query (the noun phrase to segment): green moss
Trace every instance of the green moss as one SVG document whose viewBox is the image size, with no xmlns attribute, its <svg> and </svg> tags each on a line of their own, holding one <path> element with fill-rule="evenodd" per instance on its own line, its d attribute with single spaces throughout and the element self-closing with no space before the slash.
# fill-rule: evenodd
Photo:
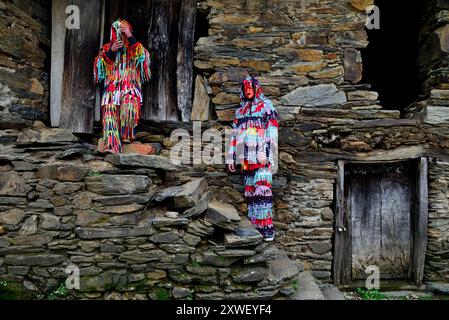
<svg viewBox="0 0 449 320">
<path fill-rule="evenodd" d="M 197 267 L 201 266 L 200 265 L 196 260 L 191 260 L 191 266 L 196 268 Z"/>
<path fill-rule="evenodd" d="M 363 288 L 357 288 L 357 290 L 356 290 L 360 297 L 364 300 L 387 300 L 387 297 L 377 289 L 368 289 L 370 290 Z"/>
<path fill-rule="evenodd" d="M 0 300 L 28 300 L 36 298 L 36 297 L 25 289 L 24 288 L 21 284 L 7 281 L 3 280 L 0 280 Z"/>
<path fill-rule="evenodd" d="M 69 291 L 65 284 L 66 283 L 62 283 L 57 289 L 50 293 L 47 297 L 48 300 L 54 300 L 63 299 L 68 295 Z"/>
<path fill-rule="evenodd" d="M 170 298 L 170 293 L 167 289 L 163 288 L 156 288 L 154 292 L 157 299 L 158 300 L 169 300 Z"/>
<path fill-rule="evenodd" d="M 292 286 L 293 290 L 298 291 L 299 287 L 299 284 L 298 279 L 294 279 L 292 282 Z"/>
<path fill-rule="evenodd" d="M 179 276 L 180 279 L 185 279 L 189 277 L 189 275 L 187 273 L 180 271 Z"/>
</svg>

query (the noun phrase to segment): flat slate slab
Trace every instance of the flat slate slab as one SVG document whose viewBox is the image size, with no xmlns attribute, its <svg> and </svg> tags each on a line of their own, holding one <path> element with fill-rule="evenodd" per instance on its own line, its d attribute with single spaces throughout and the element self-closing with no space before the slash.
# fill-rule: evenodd
<svg viewBox="0 0 449 320">
<path fill-rule="evenodd" d="M 336 105 L 340 105 L 348 101 L 347 100 L 345 93 L 337 88 L 335 84 L 321 84 L 313 86 L 300 87 L 292 91 L 286 95 L 280 98 L 284 105 L 300 106 L 309 107 L 326 107 Z"/>
<path fill-rule="evenodd" d="M 150 219 L 150 223 L 157 227 L 177 226 L 186 225 L 190 222 L 190 219 L 182 217 L 175 218 L 163 217 L 156 217 L 152 219 Z"/>
<path fill-rule="evenodd" d="M 138 195 L 127 195 L 107 196 L 103 196 L 94 198 L 93 200 L 99 202 L 103 205 L 108 206 L 116 206 L 133 204 L 135 203 L 140 204 L 144 204 L 148 202 L 154 195 L 154 193 L 148 193 L 150 194 Z"/>
<path fill-rule="evenodd" d="M 149 177 L 140 175 L 101 175 L 97 176 L 90 176 L 85 178 L 86 188 L 90 191 L 98 194 L 110 196 L 111 195 L 122 195 L 143 193 L 147 192 L 148 187 L 151 185 L 152 181 Z"/>
<path fill-rule="evenodd" d="M 273 260 L 269 260 L 267 263 L 269 270 L 267 278 L 271 285 L 277 285 L 282 283 L 293 278 L 298 275 L 299 271 L 297 266 L 288 256 L 285 252 L 280 250 L 278 254 L 278 258 Z"/>
<path fill-rule="evenodd" d="M 146 168 L 156 169 L 168 171 L 178 171 L 182 168 L 172 163 L 170 159 L 166 157 L 154 155 L 128 154 L 112 154 L 105 157 L 105 161 L 109 162 L 117 166 L 127 167 Z"/>
<path fill-rule="evenodd" d="M 434 282 L 432 283 L 428 283 L 426 287 L 426 288 L 428 291 L 442 294 L 449 295 L 449 284 L 447 283 L 438 283 Z"/>
<path fill-rule="evenodd" d="M 279 258 L 280 256 L 280 252 L 276 246 L 272 244 L 271 244 L 267 246 L 266 245 L 265 249 L 252 256 L 247 256 L 249 257 L 244 258 L 244 264 L 250 264 L 263 262 L 271 260 L 275 260 Z"/>
<path fill-rule="evenodd" d="M 290 298 L 290 300 L 325 300 L 324 296 L 322 292 L 318 286 L 315 279 L 310 271 L 304 271 L 297 276 L 298 285 L 298 289 Z"/>
<path fill-rule="evenodd" d="M 135 228 L 76 228 L 75 233 L 82 239 L 99 239 L 120 238 L 127 237 L 150 236 L 155 234 L 155 230 L 150 227 L 137 227 Z"/>
<path fill-rule="evenodd" d="M 196 179 L 183 185 L 182 189 L 179 193 L 175 194 L 173 198 L 174 202 L 174 208 L 186 208 L 194 206 L 198 203 L 203 196 L 208 190 L 208 185 L 206 179 L 202 178 L 200 179 Z"/>
<path fill-rule="evenodd" d="M 261 234 L 254 228 L 249 220 L 243 219 L 239 224 L 236 230 L 232 233 L 226 233 L 224 236 L 224 242 L 227 247 L 236 247 L 253 246 L 258 244 L 262 242 L 263 238 Z"/>
<path fill-rule="evenodd" d="M 321 290 L 325 298 L 325 300 L 334 300 L 332 301 L 346 300 L 344 295 L 338 288 L 331 284 L 327 284 L 323 286 L 322 285 Z"/>
<path fill-rule="evenodd" d="M 237 229 L 238 225 L 237 225 L 241 220 L 238 212 L 235 207 L 230 204 L 221 202 L 215 199 L 208 202 L 208 208 L 205 216 L 205 220 L 210 222 L 214 225 L 221 227 L 225 229 L 233 231 L 233 230 Z"/>
<path fill-rule="evenodd" d="M 192 218 L 197 216 L 205 212 L 208 208 L 208 204 L 211 196 L 211 192 L 206 192 L 196 205 L 192 207 L 187 209 L 183 212 L 182 216 L 186 218 Z"/>
<path fill-rule="evenodd" d="M 41 144 L 53 144 L 70 143 L 77 142 L 78 138 L 73 135 L 71 131 L 66 129 L 52 128 L 43 128 L 41 129 L 29 129 L 24 131 L 18 136 L 17 143 L 18 145 Z"/>
</svg>

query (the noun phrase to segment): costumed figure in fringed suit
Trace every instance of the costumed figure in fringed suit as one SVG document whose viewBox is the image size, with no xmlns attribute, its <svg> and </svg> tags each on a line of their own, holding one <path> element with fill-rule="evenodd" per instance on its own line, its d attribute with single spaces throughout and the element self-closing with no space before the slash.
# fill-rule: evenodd
<svg viewBox="0 0 449 320">
<path fill-rule="evenodd" d="M 272 170 L 276 163 L 278 136 L 278 114 L 270 100 L 264 96 L 261 88 L 257 79 L 253 77 L 248 77 L 242 82 L 240 93 L 241 103 L 235 114 L 228 156 L 226 161 L 231 172 L 236 172 L 236 167 L 240 167 L 244 178 L 245 190 L 245 196 L 248 206 L 248 216 L 252 223 L 263 236 L 265 241 L 273 241 L 275 234 L 273 224 L 273 197 L 271 188 L 272 182 Z"/>
<path fill-rule="evenodd" d="M 131 141 L 135 139 L 136 129 L 141 115 L 142 95 L 142 84 L 149 81 L 151 77 L 151 64 L 150 55 L 143 45 L 134 38 L 131 25 L 125 20 L 119 19 L 112 24 L 110 42 L 102 47 L 94 63 L 94 80 L 96 84 L 105 81 L 101 101 L 103 136 L 99 142 L 99 150 L 105 152 L 120 153 L 122 149 L 122 143 Z"/>
</svg>

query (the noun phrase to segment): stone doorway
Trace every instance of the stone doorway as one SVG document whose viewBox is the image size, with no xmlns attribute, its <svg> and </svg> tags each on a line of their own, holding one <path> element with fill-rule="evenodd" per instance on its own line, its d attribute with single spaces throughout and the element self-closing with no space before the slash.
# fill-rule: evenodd
<svg viewBox="0 0 449 320">
<path fill-rule="evenodd" d="M 418 160 L 397 161 L 385 163 L 339 162 L 339 170 L 337 192 L 337 211 L 335 231 L 334 282 L 338 285 L 350 285 L 365 280 L 369 274 L 365 273 L 366 267 L 373 266 L 378 268 L 381 280 L 400 280 L 404 282 L 413 281 L 417 286 L 421 284 L 423 271 L 426 242 L 427 224 L 427 159 L 423 158 Z"/>
</svg>

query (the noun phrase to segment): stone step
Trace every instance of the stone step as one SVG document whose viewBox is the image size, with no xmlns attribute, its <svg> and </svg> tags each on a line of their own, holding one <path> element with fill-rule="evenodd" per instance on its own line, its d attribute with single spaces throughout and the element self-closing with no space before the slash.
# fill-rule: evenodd
<svg viewBox="0 0 449 320">
<path fill-rule="evenodd" d="M 263 238 L 261 234 L 257 231 L 249 220 L 243 219 L 238 225 L 234 232 L 225 233 L 224 238 L 224 242 L 227 247 L 237 247 L 254 246 L 262 242 Z"/>
<path fill-rule="evenodd" d="M 279 250 L 274 244 L 266 242 L 265 242 L 256 247 L 257 254 L 244 258 L 244 264 L 250 264 L 279 259 L 280 255 L 280 251 Z"/>
<path fill-rule="evenodd" d="M 431 295 L 427 292 L 422 292 L 405 290 L 401 290 L 399 291 L 383 291 L 382 294 L 383 294 L 390 300 L 394 300 L 413 299 L 417 299 L 427 297 Z"/>
<path fill-rule="evenodd" d="M 162 156 L 154 155 L 128 154 L 110 154 L 105 157 L 105 161 L 117 166 L 121 167 L 144 168 L 148 168 L 161 170 L 168 171 L 180 171 L 182 168 L 179 166 L 173 164 L 170 159 Z"/>
<path fill-rule="evenodd" d="M 320 287 L 320 288 L 324 296 L 325 300 L 346 300 L 344 295 L 338 288 L 331 284 L 326 284 Z"/>
<path fill-rule="evenodd" d="M 325 298 L 315 279 L 310 271 L 303 271 L 296 277 L 298 284 L 298 289 L 290 298 L 290 300 L 325 300 Z"/>
<path fill-rule="evenodd" d="M 443 283 L 431 282 L 426 284 L 426 290 L 427 290 L 434 293 L 446 295 L 449 295 L 449 284 L 447 283 Z"/>
<path fill-rule="evenodd" d="M 268 269 L 268 273 L 266 278 L 271 286 L 276 286 L 291 280 L 299 274 L 299 269 L 296 263 L 293 262 L 288 256 L 286 252 L 282 250 L 278 250 L 278 258 L 267 261 Z"/>
<path fill-rule="evenodd" d="M 233 231 L 238 228 L 238 223 L 242 220 L 240 217 L 238 212 L 235 207 L 230 204 L 221 202 L 215 199 L 211 199 L 208 204 L 208 208 L 204 219 L 209 222 L 216 226 L 220 227 L 224 229 Z"/>
<path fill-rule="evenodd" d="M 209 187 L 205 178 L 199 178 L 191 181 L 183 185 L 170 187 L 160 190 L 154 200 L 158 202 L 166 201 L 171 202 L 172 207 L 176 209 L 183 209 L 187 211 L 184 217 L 192 217 L 198 215 L 206 210 L 209 197 Z"/>
</svg>

